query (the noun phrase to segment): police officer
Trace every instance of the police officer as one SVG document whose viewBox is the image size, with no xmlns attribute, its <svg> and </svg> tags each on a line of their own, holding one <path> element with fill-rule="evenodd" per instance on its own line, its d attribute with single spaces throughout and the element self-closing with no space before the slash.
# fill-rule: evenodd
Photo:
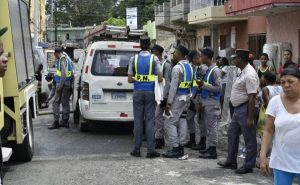
<svg viewBox="0 0 300 185">
<path fill-rule="evenodd" d="M 165 137 L 168 142 L 172 145 L 172 150 L 165 152 L 162 156 L 169 158 L 178 158 L 184 156 L 184 146 L 187 141 L 187 122 L 180 122 L 180 118 L 183 112 L 187 107 L 187 105 L 190 100 L 192 79 L 193 79 L 193 71 L 192 67 L 189 63 L 185 58 L 188 55 L 189 51 L 187 48 L 181 45 L 179 45 L 175 48 L 175 52 L 173 56 L 173 61 L 175 66 L 173 67 L 171 77 L 171 81 L 169 93 L 167 101 L 167 105 L 165 109 L 165 113 L 168 117 L 165 121 L 164 125 L 166 137 Z"/>
<path fill-rule="evenodd" d="M 155 44 L 152 49 L 152 53 L 156 56 L 157 56 L 161 63 L 162 67 L 162 71 L 163 77 L 165 80 L 165 85 L 163 91 L 163 96 L 164 100 L 160 103 L 162 104 L 156 106 L 155 117 L 155 148 L 158 149 L 163 147 L 164 145 L 164 127 L 163 129 L 164 121 L 163 112 L 166 105 L 168 92 L 169 90 L 170 85 L 171 63 L 169 60 L 165 59 L 163 59 L 162 55 L 164 51 L 164 48 L 159 45 Z"/>
<path fill-rule="evenodd" d="M 54 54 L 55 56 L 58 61 L 56 68 L 55 80 L 56 86 L 56 90 L 53 105 L 54 123 L 47 129 L 57 129 L 61 126 L 64 127 L 69 128 L 69 118 L 70 108 L 69 101 L 71 90 L 73 78 L 73 75 L 72 62 L 66 54 L 64 54 L 62 49 L 60 48 L 56 48 Z M 61 125 L 59 125 L 60 113 L 60 104 L 62 104 L 62 113 L 63 111 Z"/>
<path fill-rule="evenodd" d="M 200 154 L 199 158 L 213 159 L 217 159 L 217 153 L 216 149 L 218 138 L 218 118 L 221 112 L 220 104 L 221 90 L 222 90 L 221 83 L 221 71 L 218 67 L 213 61 L 213 57 L 214 53 L 211 48 L 204 48 L 200 50 L 201 54 L 201 61 L 207 65 L 208 69 L 205 76 L 203 80 L 197 81 L 198 84 L 201 89 L 201 101 L 203 106 L 204 120 L 206 125 L 207 133 L 207 146 L 208 146 L 206 150 L 199 150 Z"/>
<path fill-rule="evenodd" d="M 231 92 L 230 103 L 233 109 L 233 115 L 228 130 L 228 155 L 226 160 L 218 163 L 221 167 L 229 169 L 236 169 L 236 173 L 241 174 L 252 173 L 256 163 L 257 145 L 256 134 L 255 113 L 255 101 L 256 97 L 259 87 L 259 79 L 258 75 L 255 70 L 248 61 L 249 61 L 249 51 L 245 50 L 237 49 L 232 57 L 232 60 L 234 63 L 241 71 L 237 76 L 233 84 Z M 237 167 L 237 157 L 239 145 L 239 137 L 242 133 L 245 143 L 246 149 L 246 157 L 242 166 L 238 170 Z"/>
<path fill-rule="evenodd" d="M 158 77 L 158 81 L 161 82 L 163 81 L 160 62 L 158 58 L 149 52 L 150 42 L 150 37 L 144 37 L 140 39 L 140 46 L 142 50 L 139 54 L 132 57 L 129 64 L 128 75 L 128 83 L 134 83 L 133 105 L 134 121 L 134 148 L 130 155 L 137 157 L 141 157 L 140 148 L 142 143 L 142 139 L 144 123 L 146 127 L 147 145 L 147 158 L 153 158 L 158 157 L 161 155 L 155 151 L 154 136 L 154 124 L 155 108 L 156 106 L 154 90 L 155 84 L 155 75 L 159 76 Z"/>
<path fill-rule="evenodd" d="M 200 53 L 196 50 L 192 50 L 187 57 L 189 59 L 192 64 L 193 69 L 194 73 L 192 91 L 192 97 L 190 105 L 187 112 L 187 119 L 188 127 L 190 135 L 190 139 L 186 147 L 196 150 L 203 149 L 203 147 L 206 148 L 205 143 L 206 133 L 206 129 L 205 124 L 201 118 L 201 115 L 199 109 L 200 103 L 199 98 L 199 94 L 200 92 L 198 86 L 196 82 L 197 79 L 202 79 L 205 75 L 207 70 L 207 66 L 205 64 L 201 64 L 200 55 Z M 200 132 L 200 139 L 201 137 L 199 144 L 196 144 L 195 127 L 195 118 L 197 114 L 197 122 L 199 126 Z"/>
</svg>

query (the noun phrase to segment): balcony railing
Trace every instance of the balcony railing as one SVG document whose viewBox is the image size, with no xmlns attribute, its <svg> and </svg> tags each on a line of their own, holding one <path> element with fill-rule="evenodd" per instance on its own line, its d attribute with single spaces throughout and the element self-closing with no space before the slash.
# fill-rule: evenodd
<svg viewBox="0 0 300 185">
<path fill-rule="evenodd" d="M 211 6 L 223 6 L 224 4 L 224 0 L 190 0 L 190 9 L 191 11 L 199 9 L 201 9 Z"/>
<path fill-rule="evenodd" d="M 170 26 L 170 2 L 166 2 L 161 5 L 157 6 L 155 9 L 155 24 L 158 26 L 168 26 L 166 27 Z"/>
<path fill-rule="evenodd" d="M 190 0 L 172 0 L 170 1 L 171 5 L 171 21 L 187 21 L 187 14 L 189 13 L 190 9 Z"/>
</svg>

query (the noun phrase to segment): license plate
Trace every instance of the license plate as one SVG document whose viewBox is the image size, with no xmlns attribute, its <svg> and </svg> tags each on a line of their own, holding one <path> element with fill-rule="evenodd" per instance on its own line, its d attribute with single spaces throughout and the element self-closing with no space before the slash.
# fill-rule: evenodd
<svg viewBox="0 0 300 185">
<path fill-rule="evenodd" d="M 124 92 L 114 92 L 111 94 L 111 99 L 113 100 L 120 101 L 124 100 L 123 101 L 127 99 L 127 94 Z"/>
<path fill-rule="evenodd" d="M 101 99 L 101 95 L 92 95 L 92 99 Z"/>
</svg>

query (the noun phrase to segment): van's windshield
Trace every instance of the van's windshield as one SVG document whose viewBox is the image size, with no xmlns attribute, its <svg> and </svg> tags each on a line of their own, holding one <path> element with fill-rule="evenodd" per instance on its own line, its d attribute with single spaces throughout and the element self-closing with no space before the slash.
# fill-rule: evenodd
<svg viewBox="0 0 300 185">
<path fill-rule="evenodd" d="M 98 76 L 127 76 L 128 65 L 129 63 L 130 58 L 134 56 L 137 52 L 135 51 L 127 51 L 107 50 L 96 50 L 95 53 L 93 60 L 91 71 L 92 74 Z"/>
</svg>

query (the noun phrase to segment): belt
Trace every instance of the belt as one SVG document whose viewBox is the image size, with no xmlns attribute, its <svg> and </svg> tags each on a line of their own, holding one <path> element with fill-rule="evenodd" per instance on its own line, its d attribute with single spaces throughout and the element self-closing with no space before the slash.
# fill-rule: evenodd
<svg viewBox="0 0 300 185">
<path fill-rule="evenodd" d="M 248 101 L 245 102 L 237 106 L 233 106 L 230 100 L 230 104 L 231 104 L 233 108 L 238 108 L 243 106 L 249 103 L 248 102 Z"/>
</svg>

